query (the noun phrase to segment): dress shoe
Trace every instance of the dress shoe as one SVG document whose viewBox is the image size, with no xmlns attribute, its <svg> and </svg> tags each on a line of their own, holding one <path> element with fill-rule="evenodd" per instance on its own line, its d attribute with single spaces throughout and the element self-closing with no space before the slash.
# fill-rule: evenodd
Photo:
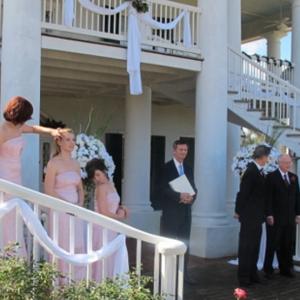
<svg viewBox="0 0 300 300">
<path fill-rule="evenodd" d="M 252 286 L 254 284 L 252 282 L 248 281 L 240 281 L 239 283 L 239 287 L 242 288 L 248 288 Z"/>
<path fill-rule="evenodd" d="M 193 286 L 191 285 L 197 285 L 198 283 L 198 281 L 191 277 L 187 275 L 185 275 L 184 282 L 185 284 Z"/>
<path fill-rule="evenodd" d="M 250 278 L 250 282 L 257 284 L 261 284 L 262 282 L 262 281 L 258 275 L 255 275 Z"/>
<path fill-rule="evenodd" d="M 274 273 L 265 273 L 265 275 L 264 275 L 266 279 L 270 280 L 274 279 Z"/>
<path fill-rule="evenodd" d="M 280 272 L 280 275 L 288 278 L 295 278 L 296 277 L 294 273 L 292 271 L 289 271 L 285 272 Z"/>
</svg>

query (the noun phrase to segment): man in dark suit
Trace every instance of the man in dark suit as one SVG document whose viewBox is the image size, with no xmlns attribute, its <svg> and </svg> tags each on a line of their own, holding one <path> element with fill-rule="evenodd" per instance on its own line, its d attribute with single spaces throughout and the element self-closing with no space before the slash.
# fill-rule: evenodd
<svg viewBox="0 0 300 300">
<path fill-rule="evenodd" d="M 185 159 L 188 153 L 188 146 L 185 141 L 178 140 L 173 143 L 173 159 L 165 164 L 162 171 L 161 186 L 160 190 L 161 192 L 161 205 L 162 209 L 161 228 L 161 235 L 180 240 L 184 242 L 189 248 L 189 243 L 191 227 L 191 207 L 196 198 L 196 195 L 192 196 L 187 193 L 180 193 L 176 192 L 170 187 L 169 182 L 185 174 L 195 191 L 196 191 L 193 172 L 192 168 L 185 163 Z M 193 283 L 186 271 L 189 256 L 188 251 L 185 257 L 185 281 L 189 283 Z"/>
<path fill-rule="evenodd" d="M 296 223 L 299 223 L 300 209 L 300 196 L 298 178 L 296 175 L 288 171 L 293 163 L 289 155 L 281 155 L 278 160 L 279 168 L 275 171 L 269 174 L 267 178 L 267 245 L 264 266 L 264 270 L 268 279 L 271 279 L 274 271 L 273 268 L 273 260 L 275 251 L 276 251 L 279 263 L 280 275 L 288 277 L 294 277 L 293 268 L 293 256 L 296 231 Z"/>
<path fill-rule="evenodd" d="M 265 177 L 263 171 L 263 166 L 267 163 L 270 152 L 270 148 L 263 145 L 258 145 L 254 151 L 253 157 L 254 161 L 249 164 L 241 179 L 240 189 L 237 195 L 235 213 L 236 218 L 238 218 L 240 222 L 239 249 L 238 257 L 239 259 L 238 276 L 239 283 L 241 287 L 247 287 L 254 283 L 261 283 L 257 271 L 257 266 L 262 228 L 262 224 L 265 219 Z"/>
</svg>

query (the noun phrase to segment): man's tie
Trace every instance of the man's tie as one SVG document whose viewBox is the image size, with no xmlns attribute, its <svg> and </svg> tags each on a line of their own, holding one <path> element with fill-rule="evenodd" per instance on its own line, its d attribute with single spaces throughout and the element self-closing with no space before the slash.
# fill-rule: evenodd
<svg viewBox="0 0 300 300">
<path fill-rule="evenodd" d="M 288 187 L 290 183 L 289 182 L 287 175 L 288 174 L 284 174 L 283 178 L 284 176 L 284 182 L 287 187 Z"/>
<path fill-rule="evenodd" d="M 179 174 L 180 176 L 184 175 L 184 171 L 183 166 L 181 163 L 179 166 Z"/>
</svg>

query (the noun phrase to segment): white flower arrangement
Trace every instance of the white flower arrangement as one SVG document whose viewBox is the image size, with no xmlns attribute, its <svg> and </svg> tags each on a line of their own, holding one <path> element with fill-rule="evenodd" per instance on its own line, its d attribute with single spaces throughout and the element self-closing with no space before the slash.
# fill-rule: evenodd
<svg viewBox="0 0 300 300">
<path fill-rule="evenodd" d="M 87 179 L 87 174 L 85 169 L 87 162 L 94 158 L 98 158 L 103 159 L 106 167 L 107 167 L 110 180 L 112 180 L 115 169 L 115 165 L 112 158 L 107 151 L 105 145 L 98 139 L 91 135 L 89 136 L 83 133 L 76 135 L 76 144 L 72 156 L 75 159 L 79 162 L 81 170 L 81 175 L 82 179 Z"/>
<path fill-rule="evenodd" d="M 253 155 L 254 149 L 259 145 L 255 144 L 252 144 L 245 147 L 241 148 L 233 159 L 232 170 L 233 171 L 235 175 L 240 176 L 244 173 L 249 163 L 253 161 L 252 157 Z M 280 153 L 277 148 L 273 147 L 272 147 L 266 143 L 261 144 L 267 146 L 271 148 L 271 150 L 268 163 L 265 165 L 264 169 L 264 173 L 267 174 L 274 171 L 278 168 L 278 165 L 277 160 L 280 154 Z"/>
</svg>

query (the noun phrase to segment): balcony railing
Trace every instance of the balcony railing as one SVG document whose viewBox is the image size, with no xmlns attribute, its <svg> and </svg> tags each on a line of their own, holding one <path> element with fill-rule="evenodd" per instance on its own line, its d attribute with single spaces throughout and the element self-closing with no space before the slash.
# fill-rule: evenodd
<svg viewBox="0 0 300 300">
<path fill-rule="evenodd" d="M 74 19 L 72 27 L 64 25 L 65 0 L 42 0 L 42 28 L 48 32 L 62 32 L 72 34 L 76 34 L 82 38 L 93 39 L 98 42 L 118 44 L 125 47 L 127 41 L 128 19 L 128 9 L 115 15 L 107 16 L 94 13 L 81 6 L 79 0 L 74 0 Z M 200 13 L 199 7 L 181 4 L 165 0 L 148 0 L 149 11 L 154 20 L 165 23 L 172 21 L 184 10 L 189 12 L 192 43 L 192 48 L 185 48 L 183 41 L 183 31 L 184 25 L 182 19 L 173 30 L 160 30 L 152 29 L 143 23 L 139 23 L 142 37 L 142 47 L 149 50 L 163 52 L 170 54 L 190 55 L 194 56 L 200 54 L 198 38 L 198 28 Z M 91 0 L 91 2 L 101 7 L 113 9 L 124 3 L 124 0 Z"/>
</svg>

